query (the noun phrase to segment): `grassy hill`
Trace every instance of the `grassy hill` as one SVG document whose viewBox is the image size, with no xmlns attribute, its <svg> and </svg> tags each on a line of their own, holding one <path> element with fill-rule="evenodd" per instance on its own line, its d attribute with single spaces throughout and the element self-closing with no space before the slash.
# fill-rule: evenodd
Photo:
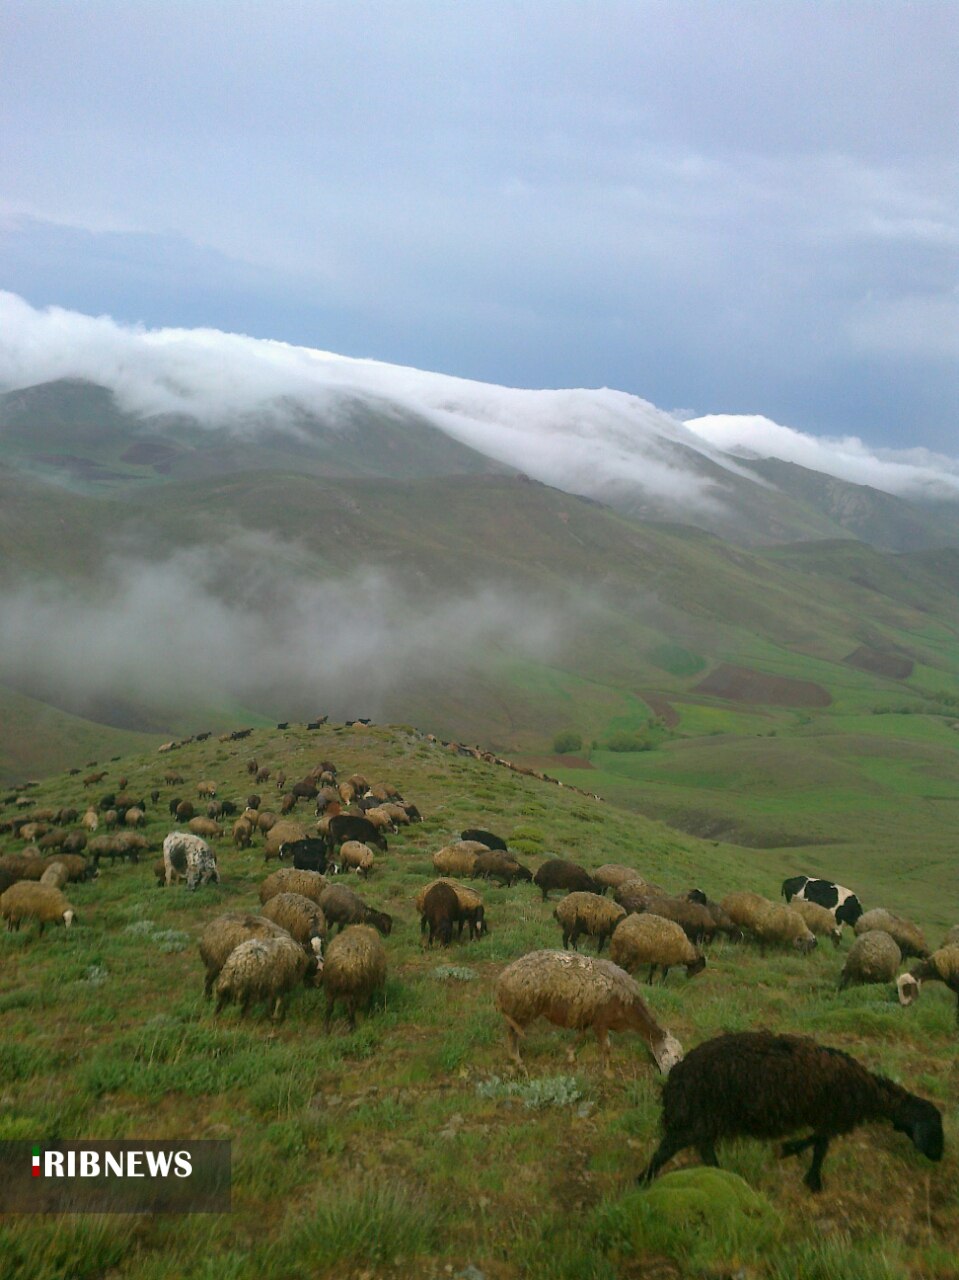
<svg viewBox="0 0 959 1280">
<path fill-rule="evenodd" d="M 137 793 L 161 788 L 145 832 L 157 844 L 169 829 L 164 771 L 172 765 L 184 776 L 183 795 L 198 778 L 214 777 L 221 797 L 245 797 L 249 756 L 294 778 L 322 758 L 398 785 L 426 818 L 393 838 L 362 893 L 394 918 L 385 1003 L 348 1032 L 343 1018 L 324 1036 L 321 992 L 301 991 L 279 1027 L 230 1009 L 217 1018 L 204 1000 L 196 940 L 206 922 L 225 909 L 256 909 L 263 846 L 241 853 L 218 841 L 222 884 L 200 890 L 157 889 L 148 863 L 103 868 L 98 881 L 69 888 L 80 919 L 70 932 L 0 934 L 0 1138 L 42 1141 L 71 1137 L 228 1138 L 233 1141 L 233 1214 L 222 1217 L 18 1218 L 0 1224 L 2 1274 L 18 1280 L 365 1276 L 373 1280 L 480 1273 L 495 1280 L 746 1275 L 761 1280 L 794 1277 L 888 1280 L 954 1276 L 959 1237 L 954 997 L 932 984 L 909 1010 L 898 1007 L 892 987 L 835 989 L 846 949 L 818 948 L 809 958 L 721 941 L 709 948 L 706 972 L 690 982 L 679 971 L 647 992 L 653 1012 L 688 1048 L 721 1031 L 762 1026 L 816 1036 L 935 1101 L 944 1111 L 947 1154 L 933 1167 L 887 1125 L 865 1128 L 834 1143 L 825 1166 L 825 1192 L 806 1193 L 795 1161 L 779 1162 L 774 1144 L 742 1141 L 720 1147 L 720 1161 L 760 1197 L 745 1208 L 740 1183 L 711 1184 L 708 1210 L 685 1219 L 688 1193 L 666 1172 L 653 1200 L 632 1185 L 657 1141 L 658 1081 L 650 1059 L 634 1035 L 614 1036 L 612 1080 L 602 1079 L 595 1044 L 584 1046 L 572 1071 L 564 1060 L 572 1035 L 537 1023 L 524 1044 L 529 1080 L 511 1073 L 491 990 L 498 971 L 526 950 L 560 945 L 552 909 L 530 885 L 483 887 L 491 933 L 476 943 L 424 952 L 411 899 L 431 874 L 430 855 L 470 824 L 503 832 L 533 867 L 550 852 L 590 865 L 622 861 L 677 892 L 698 883 L 715 897 L 742 886 L 775 898 L 795 851 L 759 850 L 694 837 L 585 795 L 443 750 L 404 728 L 327 726 L 317 732 L 256 729 L 247 741 L 191 743 L 168 755 L 129 756 L 110 764 L 104 790 L 123 772 Z M 934 942 L 958 918 L 952 865 L 917 842 L 907 862 L 867 857 L 832 849 L 834 875 L 858 889 L 865 903 L 911 914 Z M 764 737 L 737 758 L 743 795 L 774 797 L 778 784 Z M 87 801 L 78 777 L 46 777 L 30 794 L 37 806 Z M 702 783 L 711 750 L 716 791 L 729 787 L 727 748 L 717 737 L 685 765 Z M 828 783 L 837 797 L 848 780 L 838 761 L 833 778 L 807 777 L 812 795 Z M 592 790 L 598 774 L 571 769 L 576 782 Z M 868 819 L 874 793 L 859 796 L 858 819 Z M 690 1151 L 669 1170 L 698 1165 Z"/>
</svg>

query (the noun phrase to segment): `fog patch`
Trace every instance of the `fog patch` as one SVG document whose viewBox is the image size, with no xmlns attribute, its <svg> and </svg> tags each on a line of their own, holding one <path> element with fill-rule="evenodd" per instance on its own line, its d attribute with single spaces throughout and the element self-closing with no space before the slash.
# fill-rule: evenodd
<svg viewBox="0 0 959 1280">
<path fill-rule="evenodd" d="M 0 593 L 0 678 L 14 686 L 76 709 L 130 705 L 169 712 L 237 705 L 271 714 L 305 718 L 324 710 L 336 717 L 378 714 L 383 701 L 422 681 L 444 682 L 508 654 L 550 658 L 562 633 L 558 613 L 547 603 L 491 586 L 441 599 L 375 568 L 360 569 L 348 579 L 304 580 L 287 571 L 300 560 L 299 549 L 278 546 L 273 557 L 251 558 L 251 542 L 217 548 L 192 548 L 159 562 L 123 557 L 110 560 L 98 581 L 83 588 L 52 580 L 17 584 Z M 287 555 L 287 570 L 276 573 L 278 555 Z"/>
</svg>

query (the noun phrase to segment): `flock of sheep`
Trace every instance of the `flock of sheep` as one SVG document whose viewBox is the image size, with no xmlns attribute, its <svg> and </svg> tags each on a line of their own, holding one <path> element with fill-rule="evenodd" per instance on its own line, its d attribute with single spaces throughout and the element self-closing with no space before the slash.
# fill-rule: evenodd
<svg viewBox="0 0 959 1280">
<path fill-rule="evenodd" d="M 716 1163 L 715 1141 L 730 1136 L 782 1137 L 808 1126 L 813 1136 L 785 1144 L 784 1155 L 814 1148 L 806 1185 L 821 1188 L 820 1168 L 831 1138 L 869 1120 L 888 1119 L 932 1160 L 943 1154 L 939 1109 L 839 1053 L 802 1038 L 754 1031 L 715 1037 L 684 1056 L 681 1044 L 653 1017 L 634 975 L 643 971 L 649 984 L 679 966 L 692 978 L 706 967 L 705 949 L 716 935 L 809 953 L 823 936 L 839 946 L 844 923 L 856 933 L 838 983 L 895 982 L 903 1005 L 917 998 L 922 981 L 937 978 L 959 995 L 959 926 L 933 951 L 916 925 L 883 909 L 863 912 L 854 894 L 834 884 L 816 901 L 818 882 L 802 876 L 783 885 L 786 904 L 737 890 L 714 902 L 699 889 L 673 895 L 629 867 L 610 863 L 590 871 L 566 859 L 548 858 L 533 872 L 511 853 L 505 838 L 476 827 L 432 855 L 438 878 L 422 886 L 414 899 L 424 947 L 447 946 L 466 929 L 472 942 L 489 932 L 483 896 L 463 879 L 506 885 L 528 882 L 543 895 L 563 893 L 553 912 L 563 949 L 531 951 L 506 966 L 495 980 L 493 997 L 505 1023 L 509 1055 L 524 1070 L 519 1042 L 538 1017 L 598 1040 L 604 1072 L 610 1074 L 608 1032 L 635 1029 L 664 1075 L 663 1141 L 641 1178 L 647 1181 L 678 1151 L 693 1145 L 707 1163 Z M 325 991 L 327 1031 L 339 1001 L 351 1025 L 385 988 L 392 920 L 337 879 L 348 871 L 365 881 L 388 848 L 387 835 L 421 817 L 394 787 L 354 774 L 344 781 L 326 759 L 294 783 L 251 758 L 247 766 L 255 787 L 273 786 L 280 798 L 272 809 L 253 791 L 244 805 L 217 799 L 217 783 L 206 778 L 168 802 L 169 814 L 187 828 L 168 833 L 155 872 L 159 886 L 183 881 L 190 891 L 220 880 L 217 858 L 209 842 L 228 835 L 240 851 L 262 838 L 265 859 L 282 863 L 258 886 L 259 907 L 219 914 L 198 939 L 206 997 L 215 998 L 216 1013 L 235 1002 L 243 1013 L 264 1002 L 277 1020 L 291 991 L 302 984 Z M 147 800 L 128 792 L 122 778 L 117 788 L 85 811 L 33 807 L 22 793 L 6 799 L 21 811 L 0 826 L 26 846 L 0 857 L 0 914 L 12 931 L 29 921 L 71 927 L 77 913 L 62 891 L 67 884 L 97 877 L 102 858 L 137 861 L 150 845 L 141 832 Z M 314 805 L 317 821 L 299 822 L 290 816 L 304 802 Z M 595 958 L 578 952 L 583 937 L 596 940 Z M 165 786 L 182 787 L 182 774 L 168 769 Z M 896 978 L 907 956 L 919 962 Z M 104 775 L 89 775 L 83 785 L 96 785 Z M 610 960 L 599 955 L 608 941 Z"/>
</svg>

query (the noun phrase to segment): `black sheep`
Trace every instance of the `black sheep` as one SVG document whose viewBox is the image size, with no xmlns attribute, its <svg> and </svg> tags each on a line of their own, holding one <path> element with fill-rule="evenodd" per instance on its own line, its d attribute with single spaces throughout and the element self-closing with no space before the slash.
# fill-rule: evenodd
<svg viewBox="0 0 959 1280">
<path fill-rule="evenodd" d="M 506 840 L 488 831 L 481 829 L 467 829 L 461 833 L 461 839 L 465 841 L 475 841 L 486 845 L 488 849 L 507 851 L 508 847 Z"/>
<path fill-rule="evenodd" d="M 541 866 L 533 877 L 533 882 L 541 889 L 544 902 L 548 899 L 548 893 L 554 889 L 565 890 L 569 892 L 579 891 L 592 892 L 600 895 L 604 894 L 606 886 L 593 879 L 584 868 L 572 862 L 552 857 Z"/>
<path fill-rule="evenodd" d="M 448 884 L 441 881 L 431 887 L 424 898 L 421 916 L 420 929 L 421 934 L 429 930 L 428 946 L 432 948 L 434 937 L 438 938 L 443 946 L 448 946 L 452 938 L 453 925 L 462 922 L 462 916 L 456 891 Z"/>
<path fill-rule="evenodd" d="M 695 1146 L 706 1164 L 717 1166 L 715 1144 L 719 1139 L 741 1137 L 778 1139 L 810 1126 L 813 1134 L 783 1143 L 781 1156 L 797 1155 L 811 1146 L 814 1155 L 804 1181 L 813 1193 L 822 1189 L 820 1171 L 831 1139 L 866 1123 L 888 1120 L 931 1160 L 938 1161 L 943 1153 L 942 1118 L 937 1106 L 870 1071 L 849 1055 L 806 1038 L 761 1031 L 723 1034 L 696 1047 L 669 1072 L 663 1091 L 662 1142 L 638 1181 L 648 1184 L 668 1160 L 687 1147 Z"/>
<path fill-rule="evenodd" d="M 324 873 L 327 868 L 327 843 L 323 837 L 305 837 L 299 840 L 282 843 L 279 848 L 280 861 L 291 857 L 294 868 L 302 870 L 308 870 Z"/>
</svg>

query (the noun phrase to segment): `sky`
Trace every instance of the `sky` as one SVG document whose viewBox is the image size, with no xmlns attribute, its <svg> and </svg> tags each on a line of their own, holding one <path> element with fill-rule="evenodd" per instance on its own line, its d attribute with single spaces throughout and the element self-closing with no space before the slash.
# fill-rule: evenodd
<svg viewBox="0 0 959 1280">
<path fill-rule="evenodd" d="M 0 22 L 0 285 L 36 308 L 55 306 L 132 325 L 215 329 L 520 388 L 609 387 L 641 397 L 719 439 L 736 420 L 751 443 L 782 428 L 804 436 L 862 440 L 865 451 L 908 450 L 956 455 L 959 390 L 959 4 L 952 0 L 745 3 L 740 0 L 378 2 L 253 3 L 5 0 Z"/>
</svg>

